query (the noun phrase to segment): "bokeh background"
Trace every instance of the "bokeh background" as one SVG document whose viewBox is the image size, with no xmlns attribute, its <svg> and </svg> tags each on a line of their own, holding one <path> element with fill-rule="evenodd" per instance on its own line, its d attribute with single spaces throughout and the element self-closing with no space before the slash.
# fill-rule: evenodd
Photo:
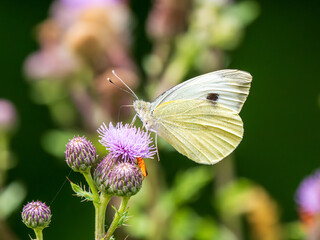
<svg viewBox="0 0 320 240">
<path fill-rule="evenodd" d="M 227 29 L 240 39 L 233 43 L 220 41 L 208 44 L 208 48 L 200 53 L 189 51 L 198 47 L 189 42 L 197 33 L 196 20 L 192 15 L 191 1 L 181 1 L 181 16 L 174 13 L 164 25 L 153 23 L 154 33 L 150 29 L 150 16 L 155 2 L 130 1 L 121 3 L 131 15 L 128 26 L 121 25 L 122 18 L 115 20 L 120 26 L 110 24 L 109 28 L 128 27 L 117 36 L 108 34 L 106 39 L 117 38 L 111 44 L 120 40 L 120 51 L 108 52 L 108 60 L 100 56 L 94 61 L 91 53 L 85 53 L 87 68 L 79 74 L 84 78 L 81 86 L 86 86 L 89 78 L 113 77 L 109 69 L 114 69 L 144 99 L 150 99 L 170 85 L 208 71 L 223 68 L 233 68 L 249 71 L 253 77 L 251 92 L 240 115 L 244 121 L 245 131 L 244 139 L 231 157 L 212 167 L 202 168 L 192 171 L 197 165 L 171 150 L 164 143 L 160 143 L 160 162 L 150 160 L 146 162 L 150 175 L 145 181 L 145 190 L 132 203 L 133 218 L 141 219 L 139 227 L 133 225 L 118 235 L 121 240 L 129 233 L 129 239 L 154 239 L 146 231 L 148 221 L 155 221 L 157 214 L 143 215 L 153 211 L 151 203 L 159 200 L 147 198 L 148 193 L 161 199 L 172 189 L 182 189 L 178 182 L 191 178 L 200 178 L 205 173 L 207 178 L 199 180 L 201 187 L 190 185 L 183 190 L 192 196 L 181 205 L 188 206 L 188 212 L 175 205 L 171 211 L 166 204 L 162 211 L 179 213 L 172 218 L 183 223 L 179 218 L 199 219 L 190 226 L 208 225 L 203 232 L 208 230 L 209 234 L 191 233 L 174 238 L 176 231 L 185 229 L 183 224 L 174 227 L 161 239 L 220 239 L 215 234 L 225 228 L 230 229 L 227 239 L 304 239 L 307 234 L 303 232 L 305 228 L 300 226 L 299 209 L 295 201 L 295 193 L 301 181 L 319 167 L 320 151 L 320 90 L 319 73 L 320 39 L 319 16 L 320 3 L 316 1 L 261 1 L 250 2 L 245 7 L 230 11 L 232 15 L 241 12 L 238 21 L 247 22 L 239 29 Z M 49 11 L 52 1 L 16 1 L 0 2 L 0 22 L 1 36 L 0 55 L 1 77 L 0 98 L 11 101 L 17 111 L 15 124 L 4 131 L 6 147 L 11 163 L 0 172 L 5 178 L 1 186 L 3 190 L 12 183 L 18 184 L 9 197 L 0 199 L 2 211 L 15 199 L 21 199 L 10 213 L 1 218 L 0 239 L 26 239 L 31 232 L 23 224 L 19 218 L 23 203 L 38 199 L 51 205 L 53 216 L 52 224 L 45 232 L 45 239 L 93 239 L 94 215 L 92 205 L 73 196 L 69 184 L 61 186 L 70 172 L 63 158 L 63 147 L 67 140 L 75 134 L 86 135 L 98 146 L 98 137 L 94 130 L 96 125 L 89 119 L 117 122 L 118 106 L 132 103 L 132 98 L 104 85 L 104 80 L 96 80 L 96 88 L 89 90 L 91 98 L 100 98 L 91 105 L 80 101 L 88 95 L 76 95 L 83 90 L 79 85 L 57 86 L 48 80 L 46 86 L 40 86 L 26 74 L 26 59 L 32 53 L 39 50 L 39 24 L 50 17 Z M 255 189 L 262 191 L 269 204 L 261 205 L 262 212 L 276 212 L 271 225 L 281 229 L 278 235 L 262 238 L 257 224 L 253 225 L 249 209 L 241 209 L 246 193 Z M 60 89 L 68 88 L 76 91 L 69 100 L 53 98 L 60 102 L 58 107 L 44 97 L 57 89 L 57 94 L 67 94 Z M 182 70 L 172 63 L 174 58 L 178 63 L 181 58 L 189 59 Z M 43 38 L 56 38 L 54 28 L 48 28 Z M 222 204 L 234 198 L 230 215 Z M 84 180 L 72 172 L 69 177 L 75 182 Z M 130 111 L 121 113 L 123 120 L 130 121 Z M 169 79 L 177 73 L 176 80 L 167 82 L 162 77 Z M 120 95 L 108 96 L 108 90 Z M 228 182 L 236 182 L 230 191 Z M 204 19 L 210 22 L 210 16 L 203 15 Z M 161 26 L 173 28 L 161 31 Z M 34 67 L 43 68 L 40 61 Z M 244 1 L 229 2 L 235 5 Z M 192 176 L 183 176 L 187 171 Z M 163 12 L 153 18 L 162 17 Z M 168 65 L 172 70 L 164 71 Z M 108 110 L 103 112 L 97 106 Z M 230 26 L 226 23 L 222 30 Z M 259 217 L 266 219 L 264 213 Z M 70 117 L 70 111 L 76 113 Z M 181 55 L 175 58 L 177 52 Z M 79 104 L 79 108 L 72 106 Z"/>
</svg>

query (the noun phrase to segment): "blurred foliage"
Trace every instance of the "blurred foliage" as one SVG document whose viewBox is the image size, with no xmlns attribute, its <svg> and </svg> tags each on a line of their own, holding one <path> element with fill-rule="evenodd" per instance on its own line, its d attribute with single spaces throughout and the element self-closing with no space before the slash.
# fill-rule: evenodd
<svg viewBox="0 0 320 240">
<path fill-rule="evenodd" d="M 26 190 L 24 185 L 22 182 L 15 179 L 11 180 L 8 180 L 8 172 L 18 164 L 18 160 L 16 159 L 15 155 L 10 148 L 12 135 L 13 135 L 17 127 L 18 117 L 15 106 L 9 101 L 4 99 L 0 99 L 0 224 L 1 228 L 0 233 L 0 239 L 7 237 L 11 235 L 11 231 L 4 223 L 14 212 L 21 208 L 21 205 L 24 200 L 26 196 Z"/>
<path fill-rule="evenodd" d="M 127 224 L 132 227 L 128 229 L 131 235 L 139 239 L 194 239 L 198 236 L 209 234 L 215 234 L 212 236 L 217 236 L 221 230 L 216 227 L 212 229 L 217 223 L 210 217 L 203 219 L 199 215 L 189 204 L 195 202 L 200 195 L 204 187 L 212 181 L 213 177 L 213 173 L 211 168 L 202 166 L 189 169 L 185 171 L 178 173 L 174 180 L 173 184 L 170 188 L 166 187 L 156 193 L 158 197 L 151 197 L 156 192 L 152 191 L 153 187 L 149 182 L 145 182 L 141 192 L 134 200 L 131 204 L 130 211 L 131 217 Z"/>
</svg>

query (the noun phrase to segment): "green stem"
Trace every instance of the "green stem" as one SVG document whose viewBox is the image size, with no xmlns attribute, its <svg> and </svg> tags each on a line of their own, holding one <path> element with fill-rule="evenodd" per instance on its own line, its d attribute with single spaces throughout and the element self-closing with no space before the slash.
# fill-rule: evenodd
<svg viewBox="0 0 320 240">
<path fill-rule="evenodd" d="M 42 233 L 43 229 L 34 229 L 34 231 L 36 235 L 36 239 L 39 240 L 43 240 L 43 231 Z"/>
<path fill-rule="evenodd" d="M 99 203 L 99 194 L 97 189 L 92 178 L 90 171 L 86 171 L 88 172 L 82 172 L 82 173 L 84 176 L 92 192 L 94 201 L 94 205 L 96 203 Z"/>
<path fill-rule="evenodd" d="M 120 206 L 118 210 L 115 214 L 112 224 L 110 226 L 104 239 L 107 240 L 109 240 L 118 226 L 119 226 L 119 222 L 121 218 L 125 212 L 127 207 L 128 202 L 130 198 L 131 197 L 122 197 L 121 205 Z"/>
<path fill-rule="evenodd" d="M 105 231 L 105 221 L 106 209 L 109 202 L 111 198 L 111 195 L 101 193 L 100 198 L 100 203 L 94 203 L 95 211 L 95 240 L 102 240 L 104 239 Z"/>
<path fill-rule="evenodd" d="M 7 171 L 10 167 L 9 156 L 10 155 L 9 148 L 9 138 L 5 133 L 1 132 L 0 133 L 0 191 L 1 191 L 5 184 L 6 175 Z"/>
</svg>

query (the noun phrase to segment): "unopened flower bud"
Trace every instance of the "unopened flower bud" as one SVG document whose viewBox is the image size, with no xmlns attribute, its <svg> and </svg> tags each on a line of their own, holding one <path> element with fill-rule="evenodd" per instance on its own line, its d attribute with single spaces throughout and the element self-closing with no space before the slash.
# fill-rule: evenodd
<svg viewBox="0 0 320 240">
<path fill-rule="evenodd" d="M 110 192 L 111 192 L 118 196 L 130 196 L 134 195 L 141 189 L 142 185 L 143 177 L 141 172 L 137 166 L 131 163 L 127 162 L 124 162 L 117 164 L 114 168 L 111 173 L 110 178 L 107 179 L 108 184 L 110 187 Z"/>
<path fill-rule="evenodd" d="M 48 227 L 52 217 L 50 209 L 46 204 L 39 201 L 33 202 L 35 201 L 33 201 L 24 206 L 22 213 L 22 220 L 25 225 L 30 228 L 35 229 L 43 229 L 47 227 Z"/>
<path fill-rule="evenodd" d="M 66 147 L 65 158 L 66 156 L 66 161 L 69 167 L 73 169 L 74 171 L 83 172 L 88 171 L 96 159 L 96 150 L 92 143 L 89 141 L 84 137 L 75 137 L 69 141 Z"/>
<path fill-rule="evenodd" d="M 144 178 L 140 170 L 136 165 L 129 162 L 120 162 L 112 163 L 113 159 L 107 157 L 107 158 L 102 161 L 98 167 L 95 172 L 95 181 L 99 190 L 100 190 L 106 193 L 115 195 L 120 196 L 131 196 L 136 194 L 140 190 L 142 186 L 142 182 Z M 113 164 L 114 166 L 111 170 L 110 167 Z"/>
<path fill-rule="evenodd" d="M 115 159 L 111 154 L 108 154 L 99 164 L 95 170 L 94 175 L 94 180 L 98 189 L 104 192 L 108 193 L 109 185 L 106 185 L 109 183 L 105 180 L 111 175 L 111 172 L 116 162 L 118 161 L 116 157 Z"/>
</svg>

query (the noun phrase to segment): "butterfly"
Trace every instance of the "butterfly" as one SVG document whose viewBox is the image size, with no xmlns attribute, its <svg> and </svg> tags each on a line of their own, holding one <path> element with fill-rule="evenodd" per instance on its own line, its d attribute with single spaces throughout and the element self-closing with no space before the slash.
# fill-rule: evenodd
<svg viewBox="0 0 320 240">
<path fill-rule="evenodd" d="M 195 162 L 203 164 L 215 164 L 230 154 L 239 144 L 242 139 L 244 130 L 242 121 L 239 114 L 246 99 L 249 93 L 252 77 L 248 72 L 237 70 L 226 69 L 204 74 L 181 83 L 166 91 L 159 96 L 152 102 L 148 102 L 141 100 L 136 100 L 132 103 L 134 108 L 147 130 L 152 131 L 163 138 L 168 142 L 179 152 Z"/>
<path fill-rule="evenodd" d="M 202 164 L 215 164 L 230 154 L 238 146 L 242 139 L 244 130 L 242 121 L 239 114 L 246 99 L 249 93 L 252 77 L 248 72 L 230 69 L 211 72 L 191 79 L 177 85 L 166 91 L 160 95 L 152 102 L 147 102 L 139 99 L 129 87 L 113 72 L 113 73 L 130 91 L 133 96 L 138 99 L 133 102 L 133 106 L 138 116 L 147 130 L 154 132 L 163 138 L 168 142 L 179 152 L 195 162 Z"/>
</svg>

